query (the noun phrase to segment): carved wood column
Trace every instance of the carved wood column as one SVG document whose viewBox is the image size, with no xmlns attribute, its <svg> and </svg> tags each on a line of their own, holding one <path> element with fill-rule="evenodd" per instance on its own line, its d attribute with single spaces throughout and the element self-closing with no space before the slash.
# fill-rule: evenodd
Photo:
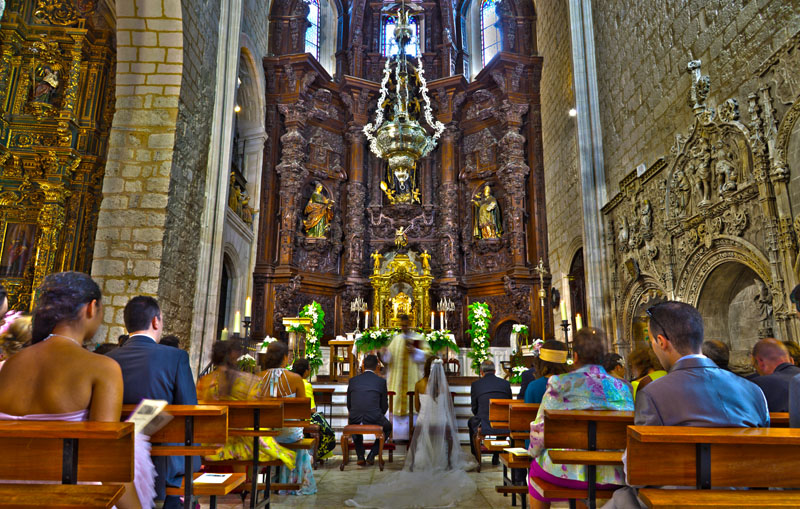
<svg viewBox="0 0 800 509">
<path fill-rule="evenodd" d="M 288 266 L 293 264 L 294 246 L 297 230 L 300 196 L 302 186 L 308 175 L 308 170 L 305 165 L 307 141 L 301 132 L 305 124 L 306 108 L 302 99 L 296 103 L 289 105 L 281 104 L 278 109 L 285 117 L 285 123 L 287 131 L 280 139 L 282 148 L 281 162 L 275 167 L 280 177 L 280 210 L 281 215 L 279 265 Z"/>
<path fill-rule="evenodd" d="M 363 132 L 363 125 L 351 121 L 346 137 L 350 145 L 350 166 L 349 179 L 347 185 L 347 212 L 345 220 L 347 225 L 345 242 L 346 248 L 346 272 L 348 280 L 355 279 L 361 279 L 363 270 L 364 244 L 366 235 L 365 224 L 366 188 L 364 181 L 364 154 L 366 137 Z"/>
<path fill-rule="evenodd" d="M 441 202 L 442 226 L 441 230 L 442 248 L 442 265 L 444 278 L 456 278 L 458 271 L 459 245 L 458 226 L 459 222 L 458 211 L 458 184 L 456 180 L 456 153 L 455 144 L 459 134 L 458 127 L 453 123 L 449 123 L 440 139 L 441 147 L 442 182 L 441 193 Z"/>
<path fill-rule="evenodd" d="M 505 100 L 499 110 L 500 115 L 506 126 L 506 133 L 498 143 L 500 147 L 499 158 L 499 179 L 505 190 L 508 199 L 505 214 L 508 219 L 507 226 L 511 238 L 510 247 L 514 267 L 525 267 L 525 231 L 524 216 L 526 191 L 525 186 L 525 180 L 530 170 L 526 162 L 524 149 L 525 145 L 525 138 L 520 133 L 520 128 L 522 124 L 522 117 L 528 110 L 528 104 L 516 104 Z"/>
</svg>

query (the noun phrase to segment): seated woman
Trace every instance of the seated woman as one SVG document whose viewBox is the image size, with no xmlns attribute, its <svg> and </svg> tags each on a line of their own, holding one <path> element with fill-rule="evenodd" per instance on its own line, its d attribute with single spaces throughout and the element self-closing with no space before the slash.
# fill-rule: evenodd
<svg viewBox="0 0 800 509">
<path fill-rule="evenodd" d="M 640 347 L 634 350 L 629 356 L 629 362 L 633 379 L 631 383 L 634 399 L 638 389 L 644 387 L 651 382 L 667 374 L 661 365 L 652 348 L 649 346 Z"/>
<path fill-rule="evenodd" d="M 531 424 L 529 451 L 532 457 L 529 487 L 535 477 L 565 488 L 586 489 L 586 467 L 581 465 L 570 465 L 554 464 L 550 459 L 548 449 L 544 449 L 544 414 L 546 409 L 565 410 L 597 410 L 630 411 L 634 409 L 629 383 L 609 375 L 601 365 L 605 355 L 606 338 L 604 332 L 598 329 L 586 327 L 576 333 L 573 344 L 574 371 L 550 378 L 536 418 Z M 597 488 L 603 488 L 610 484 L 625 485 L 625 476 L 622 467 L 597 466 Z M 529 492 L 534 501 L 531 509 L 545 509 L 550 507 L 551 500 L 544 498 L 531 486 Z"/>
<path fill-rule="evenodd" d="M 426 395 L 427 386 L 430 375 L 432 364 L 436 357 L 431 356 L 425 362 L 423 378 L 416 382 L 414 392 L 414 400 L 415 412 L 420 413 L 421 403 L 420 397 Z"/>
<path fill-rule="evenodd" d="M 82 344 L 93 337 L 102 322 L 103 316 L 102 296 L 99 287 L 88 275 L 76 272 L 62 272 L 47 276 L 37 291 L 38 296 L 32 319 L 32 346 L 22 349 L 7 360 L 0 372 L 0 420 L 45 420 L 119 422 L 121 413 L 123 384 L 120 367 L 113 359 L 86 351 Z M 135 476 L 133 486 L 127 483 L 125 492 L 116 505 L 123 509 L 144 507 L 151 508 L 155 494 L 155 471 L 149 455 L 149 444 L 146 437 L 137 434 L 135 444 Z"/>
<path fill-rule="evenodd" d="M 624 360 L 622 356 L 616 353 L 607 353 L 604 359 L 603 366 L 606 371 L 613 376 L 620 379 L 625 379 L 625 371 Z"/>
<path fill-rule="evenodd" d="M 198 401 L 221 400 L 229 400 L 240 401 L 257 398 L 258 383 L 259 379 L 254 375 L 237 370 L 235 366 L 236 359 L 241 355 L 242 349 L 241 344 L 234 340 L 215 342 L 212 348 L 211 361 L 216 369 L 198 380 L 197 385 Z M 251 460 L 253 456 L 253 441 L 251 437 L 229 436 L 225 446 L 214 455 L 205 457 L 210 461 L 233 460 Z M 264 462 L 278 460 L 291 469 L 295 466 L 295 453 L 278 444 L 273 437 L 259 437 L 259 460 Z M 239 471 L 245 472 L 247 467 L 242 467 Z"/>
<path fill-rule="evenodd" d="M 270 343 L 265 356 L 265 371 L 259 374 L 260 378 L 258 393 L 259 397 L 276 398 L 305 398 L 305 387 L 300 376 L 286 369 L 289 362 L 288 346 L 283 342 L 278 340 Z M 317 490 L 312 468 L 312 459 L 308 450 L 297 450 L 295 469 L 289 469 L 285 466 L 277 469 L 275 482 L 282 483 L 300 484 L 302 489 L 288 492 L 294 495 L 305 495 L 314 494 Z M 303 439 L 303 428 L 299 427 L 282 428 L 281 434 L 276 439 L 278 443 L 292 443 Z"/>
<path fill-rule="evenodd" d="M 0 369 L 7 359 L 18 352 L 23 348 L 30 345 L 32 336 L 32 326 L 31 317 L 23 315 L 20 313 L 10 313 L 5 319 L 5 324 L 0 329 Z"/>
<path fill-rule="evenodd" d="M 568 372 L 567 358 L 568 354 L 566 345 L 558 340 L 550 339 L 544 342 L 539 350 L 539 355 L 533 359 L 533 366 L 539 377 L 528 384 L 524 397 L 525 403 L 541 403 L 550 377 L 560 375 Z"/>
<path fill-rule="evenodd" d="M 311 409 L 312 414 L 311 418 L 311 422 L 319 426 L 319 442 L 317 450 L 317 459 L 324 460 L 331 456 L 336 443 L 335 439 L 335 435 L 331 427 L 324 417 L 317 411 L 314 399 L 314 393 L 312 385 L 307 379 L 311 374 L 309 363 L 307 359 L 303 358 L 295 360 L 291 371 L 301 376 L 305 389 L 305 397 L 310 399 Z"/>
</svg>

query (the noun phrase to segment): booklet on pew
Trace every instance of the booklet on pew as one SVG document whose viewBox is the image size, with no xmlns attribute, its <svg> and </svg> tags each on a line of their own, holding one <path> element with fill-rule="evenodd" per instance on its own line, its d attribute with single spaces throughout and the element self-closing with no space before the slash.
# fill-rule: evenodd
<svg viewBox="0 0 800 509">
<path fill-rule="evenodd" d="M 528 450 L 523 448 L 516 447 L 514 448 L 504 448 L 504 452 L 505 451 L 509 453 L 513 456 L 524 456 L 526 457 L 531 456 L 530 455 Z"/>
<path fill-rule="evenodd" d="M 127 419 L 127 422 L 133 422 L 135 426 L 135 432 L 144 434 L 150 436 L 162 428 L 174 417 L 163 409 L 169 404 L 163 400 L 159 400 L 143 399 L 140 403 Z"/>
<path fill-rule="evenodd" d="M 221 484 L 225 482 L 233 474 L 217 473 L 204 473 L 192 481 L 195 484 Z"/>
<path fill-rule="evenodd" d="M 506 446 L 510 445 L 508 440 L 490 440 L 489 443 L 493 446 Z"/>
</svg>

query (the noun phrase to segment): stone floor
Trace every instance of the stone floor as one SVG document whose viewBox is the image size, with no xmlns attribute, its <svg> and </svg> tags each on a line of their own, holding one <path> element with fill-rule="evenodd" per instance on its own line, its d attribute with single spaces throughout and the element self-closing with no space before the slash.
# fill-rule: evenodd
<svg viewBox="0 0 800 509">
<path fill-rule="evenodd" d="M 273 495 L 271 508 L 343 508 L 345 500 L 351 498 L 359 485 L 380 482 L 402 468 L 404 460 L 404 454 L 395 454 L 394 463 L 386 463 L 384 472 L 380 472 L 377 465 L 362 467 L 356 466 L 353 458 L 344 472 L 340 471 L 341 455 L 335 456 L 314 472 L 319 493 L 312 496 L 283 496 Z M 478 487 L 478 494 L 475 499 L 457 507 L 467 509 L 511 508 L 511 499 L 495 492 L 494 486 L 502 484 L 502 466 L 492 466 L 489 457 L 485 457 L 482 472 L 470 472 Z M 244 508 L 238 495 L 219 498 L 217 508 L 222 509 L 240 509 Z M 208 499 L 201 497 L 202 509 L 208 508 Z M 565 504 L 554 504 L 553 507 L 569 507 Z M 521 504 L 517 499 L 517 508 Z"/>
</svg>

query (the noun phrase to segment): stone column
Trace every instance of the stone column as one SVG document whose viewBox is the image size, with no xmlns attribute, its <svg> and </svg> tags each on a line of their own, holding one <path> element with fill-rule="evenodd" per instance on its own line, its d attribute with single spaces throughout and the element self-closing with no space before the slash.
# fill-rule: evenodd
<svg viewBox="0 0 800 509">
<path fill-rule="evenodd" d="M 280 138 L 282 150 L 281 160 L 276 169 L 280 177 L 280 209 L 281 217 L 279 259 L 279 266 L 289 266 L 293 264 L 294 244 L 297 233 L 297 229 L 301 188 L 308 175 L 308 170 L 305 165 L 307 141 L 301 132 L 305 124 L 306 108 L 302 99 L 296 103 L 288 105 L 279 105 L 279 110 L 285 117 L 285 124 L 288 131 Z"/>
<path fill-rule="evenodd" d="M 524 267 L 526 262 L 525 251 L 525 232 L 524 217 L 526 189 L 524 180 L 530 171 L 525 159 L 525 138 L 519 133 L 522 122 L 522 117 L 528 110 L 528 104 L 516 104 L 505 100 L 498 111 L 506 126 L 506 132 L 499 142 L 499 179 L 505 190 L 508 200 L 503 214 L 507 218 L 506 225 L 511 242 L 510 243 L 513 265 L 517 267 Z"/>
<path fill-rule="evenodd" d="M 346 249 L 346 272 L 348 280 L 357 280 L 362 279 L 364 250 L 364 243 L 366 235 L 365 224 L 366 188 L 364 182 L 364 162 L 365 136 L 363 132 L 363 126 L 351 121 L 346 136 L 350 145 L 349 180 L 347 184 L 347 210 L 345 219 L 346 229 L 345 241 Z"/>
<path fill-rule="evenodd" d="M 442 265 L 444 278 L 456 278 L 458 270 L 459 235 L 458 198 L 458 185 L 456 177 L 456 151 L 455 144 L 459 134 L 456 124 L 450 123 L 446 128 L 440 140 L 441 148 L 441 160 L 442 174 L 440 198 L 440 210 L 442 217 L 441 237 L 442 241 Z"/>
</svg>

